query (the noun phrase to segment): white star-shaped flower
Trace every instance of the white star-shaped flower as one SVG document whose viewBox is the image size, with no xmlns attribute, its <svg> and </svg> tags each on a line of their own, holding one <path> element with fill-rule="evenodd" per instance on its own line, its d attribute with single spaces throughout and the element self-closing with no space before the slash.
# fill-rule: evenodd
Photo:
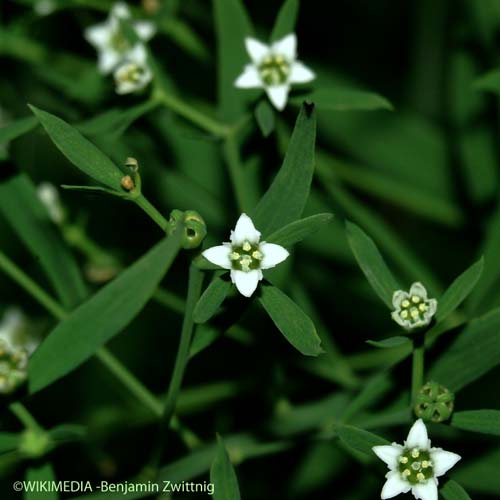
<svg viewBox="0 0 500 500">
<path fill-rule="evenodd" d="M 387 480 L 384 485 L 381 492 L 381 499 L 387 499 L 392 498 L 402 493 L 411 492 L 416 499 L 427 500 L 438 500 L 438 477 L 442 476 L 456 464 L 461 458 L 458 454 L 446 451 L 440 448 L 432 448 L 424 422 L 420 419 L 413 424 L 403 445 L 395 443 L 391 445 L 376 446 L 372 448 L 374 452 L 381 460 L 385 462 L 390 470 L 386 475 Z"/>
<path fill-rule="evenodd" d="M 114 77 L 116 88 L 116 92 L 121 95 L 139 91 L 146 87 L 153 78 L 153 74 L 147 62 L 147 51 L 143 44 L 137 44 L 127 55 L 123 62 L 117 67 L 114 73 Z"/>
<path fill-rule="evenodd" d="M 269 45 L 249 37 L 245 39 L 245 47 L 253 63 L 246 65 L 243 72 L 234 83 L 237 88 L 264 88 L 272 104 L 279 110 L 283 110 L 286 104 L 290 88 L 293 83 L 307 83 L 315 78 L 315 74 L 297 59 L 296 49 L 297 43 L 296 35 L 292 33 Z"/>
<path fill-rule="evenodd" d="M 419 282 L 414 282 L 408 292 L 401 290 L 395 291 L 392 299 L 394 310 L 391 315 L 394 321 L 406 329 L 418 328 L 429 324 L 437 309 L 437 300 L 428 298 L 427 289 Z"/>
<path fill-rule="evenodd" d="M 274 267 L 285 260 L 289 256 L 289 252 L 282 246 L 260 240 L 261 234 L 255 227 L 250 217 L 243 213 L 239 218 L 234 230 L 230 233 L 230 242 L 226 242 L 219 246 L 212 247 L 206 250 L 202 254 L 208 261 L 225 269 L 231 270 L 231 279 L 241 294 L 247 297 L 251 296 L 257 288 L 258 283 L 263 277 L 262 270 L 269 269 Z"/>
<path fill-rule="evenodd" d="M 126 4 L 119 2 L 114 5 L 107 20 L 104 22 L 90 27 L 86 29 L 84 35 L 87 41 L 93 45 L 98 52 L 98 67 L 100 72 L 104 74 L 109 74 L 121 63 L 126 59 L 127 55 L 133 48 L 123 32 L 120 22 L 121 20 L 130 19 L 131 15 L 129 8 Z M 130 24 L 135 31 L 139 39 L 145 42 L 152 38 L 155 33 L 155 27 L 153 23 L 146 21 L 135 21 Z"/>
</svg>

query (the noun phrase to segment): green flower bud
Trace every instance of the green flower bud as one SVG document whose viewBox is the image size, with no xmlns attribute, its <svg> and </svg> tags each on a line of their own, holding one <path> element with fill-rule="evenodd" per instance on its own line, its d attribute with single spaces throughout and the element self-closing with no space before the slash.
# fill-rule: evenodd
<svg viewBox="0 0 500 500">
<path fill-rule="evenodd" d="M 425 421 L 438 422 L 442 422 L 450 418 L 454 408 L 454 394 L 445 387 L 432 381 L 425 384 L 420 390 L 414 401 L 414 413 Z"/>
<path fill-rule="evenodd" d="M 202 217 L 196 211 L 190 210 L 183 212 L 175 208 L 170 214 L 169 225 L 167 229 L 168 234 L 171 234 L 181 222 L 184 226 L 184 236 L 182 242 L 183 249 L 192 249 L 197 247 L 201 244 L 207 233 L 206 225 Z"/>
<path fill-rule="evenodd" d="M 51 443 L 49 435 L 45 432 L 28 429 L 21 434 L 21 442 L 18 449 L 25 455 L 30 458 L 39 458 L 48 452 L 51 447 Z"/>
</svg>

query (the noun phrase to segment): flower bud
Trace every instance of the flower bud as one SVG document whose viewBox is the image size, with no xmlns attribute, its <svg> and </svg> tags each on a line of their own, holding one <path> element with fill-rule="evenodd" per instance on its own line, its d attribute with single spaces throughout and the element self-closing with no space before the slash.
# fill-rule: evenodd
<svg viewBox="0 0 500 500">
<path fill-rule="evenodd" d="M 120 183 L 123 189 L 124 189 L 127 191 L 132 191 L 135 187 L 135 185 L 130 175 L 127 175 L 122 178 Z"/>
<path fill-rule="evenodd" d="M 19 449 L 23 454 L 30 458 L 38 458 L 44 455 L 51 447 L 50 438 L 46 432 L 28 429 L 22 433 Z"/>
<path fill-rule="evenodd" d="M 425 421 L 438 422 L 442 422 L 450 418 L 454 408 L 454 394 L 445 387 L 433 381 L 426 383 L 420 390 L 415 399 L 414 404 L 414 411 L 417 416 Z"/>
<path fill-rule="evenodd" d="M 192 249 L 197 247 L 201 244 L 207 233 L 205 222 L 198 212 L 191 210 L 183 212 L 175 208 L 170 214 L 169 225 L 167 231 L 170 235 L 175 229 L 179 223 L 183 223 L 184 227 L 184 234 L 182 242 L 183 249 Z"/>
</svg>

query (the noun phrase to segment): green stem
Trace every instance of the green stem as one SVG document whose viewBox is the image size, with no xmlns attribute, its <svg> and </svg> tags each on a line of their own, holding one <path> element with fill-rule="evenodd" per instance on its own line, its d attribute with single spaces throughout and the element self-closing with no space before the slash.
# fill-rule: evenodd
<svg viewBox="0 0 500 500">
<path fill-rule="evenodd" d="M 163 105 L 202 129 L 218 137 L 224 138 L 228 135 L 230 128 L 227 126 L 209 117 L 182 101 L 178 98 L 159 89 L 155 90 L 154 98 Z"/>
<path fill-rule="evenodd" d="M 156 469 L 160 461 L 164 446 L 166 431 L 170 426 L 171 420 L 174 413 L 184 374 L 189 358 L 189 354 L 194 325 L 193 316 L 194 309 L 200 296 L 203 278 L 204 274 L 194 264 L 190 264 L 188 290 L 180 341 L 173 371 L 166 397 L 160 424 L 158 444 L 153 456 L 152 463 L 153 468 Z"/>
<path fill-rule="evenodd" d="M 9 410 L 13 413 L 24 426 L 27 429 L 34 431 L 38 433 L 43 431 L 43 429 L 23 404 L 19 402 L 14 402 L 9 405 Z"/>
<path fill-rule="evenodd" d="M 424 339 L 423 335 L 418 334 L 414 339 L 413 353 L 412 360 L 412 372 L 411 391 L 411 395 L 412 405 L 415 400 L 420 390 L 423 385 L 424 379 L 424 356 L 425 350 Z"/>
<path fill-rule="evenodd" d="M 241 160 L 237 143 L 234 135 L 229 135 L 226 140 L 223 148 L 231 182 L 235 194 L 238 207 L 240 212 L 248 212 L 252 207 L 252 203 L 248 195 L 248 191 L 246 187 L 246 183 L 243 166 Z"/>
<path fill-rule="evenodd" d="M 144 212 L 148 214 L 153 221 L 164 231 L 166 232 L 168 225 L 168 221 L 142 194 L 133 200 Z"/>
</svg>

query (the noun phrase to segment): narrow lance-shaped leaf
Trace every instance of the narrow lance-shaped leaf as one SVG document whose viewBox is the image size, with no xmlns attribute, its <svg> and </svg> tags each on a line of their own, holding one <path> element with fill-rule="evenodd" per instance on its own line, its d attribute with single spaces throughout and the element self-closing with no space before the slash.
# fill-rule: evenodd
<svg viewBox="0 0 500 500">
<path fill-rule="evenodd" d="M 0 432 L 0 454 L 17 449 L 19 445 L 20 441 L 20 434 L 15 433 Z"/>
<path fill-rule="evenodd" d="M 316 356 L 322 353 L 323 351 L 320 345 L 321 341 L 311 320 L 299 307 L 298 305 L 279 289 L 270 285 L 262 285 L 259 299 L 264 308 L 280 331 L 291 344 L 304 355 Z"/>
<path fill-rule="evenodd" d="M 299 10 L 299 0 L 286 0 L 283 4 L 278 13 L 272 32 L 271 41 L 275 41 L 285 36 L 290 33 L 295 31 L 295 28 Z"/>
<path fill-rule="evenodd" d="M 316 120 L 314 106 L 309 104 L 304 104 L 301 109 L 282 165 L 272 184 L 261 199 L 252 215 L 252 220 L 262 233 L 264 238 L 271 233 L 300 218 L 308 198 L 314 170 L 314 154 L 316 131 Z"/>
<path fill-rule="evenodd" d="M 437 381 L 453 391 L 457 391 L 480 377 L 496 366 L 500 364 L 500 309 L 495 309 L 481 318 L 471 321 L 450 346 L 446 352 L 439 358 L 431 368 L 428 379 Z"/>
<path fill-rule="evenodd" d="M 222 438 L 218 436 L 216 455 L 211 467 L 210 474 L 210 480 L 213 485 L 214 483 L 214 491 L 213 496 L 214 500 L 241 500 L 237 477 L 228 453 L 223 442 Z"/>
<path fill-rule="evenodd" d="M 500 410 L 493 410 L 484 409 L 480 410 L 475 410 L 456 412 L 452 415 L 451 425 L 458 428 L 469 431 L 500 436 Z"/>
<path fill-rule="evenodd" d="M 72 307 L 80 303 L 87 295 L 86 287 L 76 262 L 50 221 L 46 210 L 40 201 L 35 187 L 27 176 L 23 174 L 9 178 L 0 184 L 0 212 L 5 218 L 9 224 L 40 264 L 61 301 L 66 307 Z"/>
<path fill-rule="evenodd" d="M 217 311 L 227 296 L 231 288 L 231 283 L 230 281 L 219 276 L 217 276 L 209 285 L 200 298 L 194 310 L 193 316 L 195 323 L 204 323 L 210 319 Z"/>
<path fill-rule="evenodd" d="M 93 296 L 69 315 L 67 319 L 59 323 L 35 352 L 29 363 L 29 388 L 32 393 L 42 389 L 76 368 L 131 322 L 144 306 L 152 295 L 172 263 L 180 248 L 182 232 L 182 228 L 159 243 L 109 284 L 102 288 Z"/>
<path fill-rule="evenodd" d="M 229 122 L 234 121 L 241 117 L 245 109 L 246 104 L 252 92 L 235 88 L 234 82 L 243 69 L 245 63 L 250 62 L 245 49 L 244 39 L 251 34 L 252 29 L 248 15 L 241 0 L 213 0 L 217 36 L 218 72 L 218 90 L 219 110 L 222 119 Z"/>
<path fill-rule="evenodd" d="M 310 216 L 293 222 L 281 228 L 274 232 L 266 238 L 267 241 L 287 247 L 289 247 L 320 231 L 324 225 L 331 221 L 333 217 L 333 214 L 325 213 Z"/>
<path fill-rule="evenodd" d="M 387 306 L 392 309 L 392 299 L 393 293 L 400 288 L 372 239 L 368 236 L 356 225 L 347 221 L 346 225 L 348 241 L 356 259 L 367 279 L 374 290 Z"/>
<path fill-rule="evenodd" d="M 352 449 L 363 453 L 369 456 L 376 457 L 372 449 L 374 446 L 387 445 L 391 444 L 387 440 L 372 433 L 356 427 L 348 425 L 344 425 L 338 428 L 338 435 L 342 442 Z"/>
<path fill-rule="evenodd" d="M 445 500 L 472 500 L 471 498 L 461 485 L 456 482 L 450 479 L 440 490 L 441 494 Z"/>
<path fill-rule="evenodd" d="M 409 345 L 413 342 L 407 337 L 399 336 L 395 336 L 379 341 L 367 340 L 366 342 L 370 345 L 380 348 L 391 348 L 400 347 L 404 345 Z"/>
<path fill-rule="evenodd" d="M 121 191 L 120 182 L 123 176 L 121 170 L 103 153 L 95 146 L 78 132 L 77 130 L 61 119 L 49 113 L 31 106 L 32 110 L 58 149 L 77 167 L 95 180 L 114 190 Z"/>
<path fill-rule="evenodd" d="M 37 118 L 30 116 L 23 118 L 19 119 L 10 123 L 6 126 L 0 129 L 0 145 L 7 144 L 11 141 L 29 132 L 35 128 L 38 124 Z"/>
<path fill-rule="evenodd" d="M 271 106 L 267 100 L 261 100 L 255 109 L 255 117 L 262 133 L 264 137 L 268 137 L 273 131 L 275 126 L 275 118 L 274 111 Z"/>
<path fill-rule="evenodd" d="M 474 288 L 481 276 L 484 263 L 483 258 L 482 258 L 474 264 L 458 277 L 453 282 L 440 299 L 436 317 L 437 321 L 442 321 L 458 307 Z"/>
</svg>

